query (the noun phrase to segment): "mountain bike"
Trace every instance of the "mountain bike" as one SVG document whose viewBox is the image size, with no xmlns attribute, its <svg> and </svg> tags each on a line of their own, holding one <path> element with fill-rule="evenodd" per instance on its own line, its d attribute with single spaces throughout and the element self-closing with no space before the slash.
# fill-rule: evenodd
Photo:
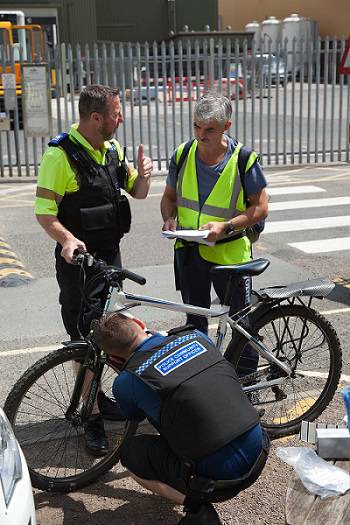
<svg viewBox="0 0 350 525">
<path fill-rule="evenodd" d="M 265 288 L 253 292 L 253 302 L 233 315 L 229 315 L 230 293 L 238 277 L 260 275 L 269 265 L 268 259 L 257 259 L 243 264 L 213 268 L 213 272 L 224 272 L 227 278 L 227 288 L 223 304 L 208 309 L 130 293 L 122 289 L 123 280 L 128 279 L 140 284 L 145 284 L 145 278 L 126 269 L 109 266 L 87 254 L 78 254 L 74 261 L 80 265 L 83 276 L 87 266 L 94 268 L 94 275 L 86 280 L 82 291 L 85 302 L 89 301 L 89 287 L 97 279 L 102 279 L 109 285 L 109 292 L 102 315 L 112 312 L 124 312 L 139 305 L 205 316 L 219 321 L 214 343 L 239 372 L 242 387 L 259 413 L 262 424 L 272 438 L 297 433 L 303 420 L 311 421 L 317 418 L 328 405 L 336 391 L 341 374 L 342 354 L 340 343 L 336 333 L 329 321 L 311 307 L 312 299 L 326 297 L 335 286 L 330 280 L 320 278 L 290 285 Z M 137 425 L 133 422 L 107 421 L 105 427 L 110 446 L 108 454 L 101 458 L 91 457 L 84 448 L 83 424 L 90 415 L 97 395 L 101 390 L 109 398 L 113 398 L 111 387 L 122 366 L 116 359 L 105 354 L 94 342 L 92 330 L 84 340 L 64 343 L 64 347 L 41 358 L 25 372 L 13 387 L 6 400 L 4 408 L 27 459 L 33 486 L 44 490 L 66 492 L 83 487 L 108 471 L 119 461 L 121 447 L 136 430 Z M 254 350 L 255 359 L 250 363 L 245 356 L 247 347 Z M 227 350 L 222 349 L 227 336 L 230 341 Z"/>
</svg>

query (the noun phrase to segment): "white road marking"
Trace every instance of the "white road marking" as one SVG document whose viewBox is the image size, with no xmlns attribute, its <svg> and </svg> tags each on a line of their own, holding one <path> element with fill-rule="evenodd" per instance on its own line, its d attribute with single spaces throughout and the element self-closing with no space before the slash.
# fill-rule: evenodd
<svg viewBox="0 0 350 525">
<path fill-rule="evenodd" d="M 297 374 L 300 375 L 308 377 L 317 377 L 325 379 L 327 379 L 329 374 L 325 372 L 321 372 L 314 370 L 297 370 Z M 350 383 L 350 375 L 342 374 L 341 376 L 341 380 Z"/>
<path fill-rule="evenodd" d="M 267 187 L 267 191 L 269 195 L 286 195 L 295 194 L 316 193 L 325 192 L 326 190 L 322 188 L 316 186 L 308 185 L 303 186 L 296 186 L 274 187 Z"/>
<path fill-rule="evenodd" d="M 337 314 L 342 313 L 348 313 L 350 312 L 350 308 L 338 308 L 340 309 L 336 309 L 320 312 L 321 314 L 326 316 L 329 315 Z"/>
<path fill-rule="evenodd" d="M 276 221 L 268 222 L 265 224 L 264 234 L 288 232 L 297 231 L 322 229 L 339 227 L 350 226 L 350 214 L 345 216 L 327 217 L 299 220 Z"/>
<path fill-rule="evenodd" d="M 164 180 L 152 181 L 151 182 L 151 188 L 159 186 L 164 187 L 165 187 L 165 177 Z"/>
<path fill-rule="evenodd" d="M 326 190 L 322 188 L 316 186 L 308 185 L 303 186 L 296 186 L 274 187 L 268 187 L 267 191 L 270 196 L 275 195 L 288 195 L 295 194 L 295 195 L 299 194 L 316 193 L 325 192 Z M 152 187 L 161 186 L 165 187 L 165 184 L 160 181 L 155 182 L 157 183 L 152 183 Z M 274 204 L 281 206 L 288 203 L 269 203 L 269 209 L 272 210 Z M 151 197 L 160 196 L 164 193 L 152 193 L 147 197 Z"/>
<path fill-rule="evenodd" d="M 62 347 L 62 345 L 56 344 L 57 345 L 44 346 L 31 348 L 19 349 L 7 351 L 0 352 L 0 358 L 4 357 L 30 354 L 41 353 L 48 353 L 53 351 L 61 347 Z"/>
<path fill-rule="evenodd" d="M 34 348 L 20 349 L 9 351 L 0 352 L 0 358 L 3 357 L 16 356 L 26 354 L 44 353 L 48 353 L 52 351 L 57 350 L 59 345 L 48 346 L 38 347 Z M 314 377 L 327 378 L 328 374 L 324 372 L 315 371 L 311 370 L 304 371 L 299 369 L 298 373 L 303 376 Z M 341 380 L 350 384 L 350 375 L 342 374 L 341 376 Z M 163 331 L 164 335 L 167 334 Z"/>
<path fill-rule="evenodd" d="M 0 197 L 3 195 L 5 195 L 13 193 L 17 193 L 23 191 L 33 190 L 36 188 L 36 184 L 32 184 L 22 185 L 22 184 L 19 186 L 14 187 L 16 188 L 8 188 L 0 189 Z"/>
<path fill-rule="evenodd" d="M 308 208 L 324 207 L 325 209 L 332 206 L 346 205 L 350 205 L 350 197 L 337 197 L 335 198 L 311 199 L 305 199 L 293 201 L 279 202 L 271 202 L 269 205 L 269 211 L 276 211 L 297 209 Z"/>
<path fill-rule="evenodd" d="M 64 346 L 58 342 L 57 344 L 30 348 L 28 347 L 23 349 L 19 349 L 4 351 L 0 352 L 0 358 L 5 357 L 23 355 L 27 354 L 44 353 L 48 353 Z M 335 314 L 350 313 L 350 308 L 339 308 L 341 309 L 336 309 L 324 311 L 319 312 L 323 315 L 330 315 Z M 210 323 L 208 329 L 217 329 L 217 323 Z M 166 331 L 160 331 L 161 335 L 166 335 Z"/>
<path fill-rule="evenodd" d="M 310 241 L 297 242 L 293 243 L 289 243 L 288 245 L 299 250 L 309 254 L 322 253 L 334 252 L 339 251 L 350 250 L 350 237 L 346 237 L 344 238 L 332 238 Z"/>
</svg>

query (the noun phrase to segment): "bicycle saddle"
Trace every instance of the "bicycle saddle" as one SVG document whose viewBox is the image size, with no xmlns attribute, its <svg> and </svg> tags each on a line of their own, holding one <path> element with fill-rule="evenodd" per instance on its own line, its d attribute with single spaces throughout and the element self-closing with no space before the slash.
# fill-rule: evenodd
<svg viewBox="0 0 350 525">
<path fill-rule="evenodd" d="M 270 261 L 266 259 L 260 258 L 259 259 L 253 260 L 246 263 L 239 264 L 235 265 L 230 265 L 216 266 L 211 269 L 211 273 L 225 273 L 229 276 L 254 276 L 259 275 L 264 272 L 269 265 Z"/>
</svg>

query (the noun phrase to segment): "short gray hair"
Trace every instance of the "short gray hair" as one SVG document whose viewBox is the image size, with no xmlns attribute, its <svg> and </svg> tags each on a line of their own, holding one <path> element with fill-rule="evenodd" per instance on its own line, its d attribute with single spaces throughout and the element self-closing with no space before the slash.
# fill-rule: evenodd
<svg viewBox="0 0 350 525">
<path fill-rule="evenodd" d="M 196 102 L 194 110 L 194 119 L 200 122 L 205 122 L 213 120 L 223 124 L 230 120 L 232 113 L 232 108 L 231 101 L 225 96 L 219 93 L 212 91 L 206 93 Z"/>
</svg>

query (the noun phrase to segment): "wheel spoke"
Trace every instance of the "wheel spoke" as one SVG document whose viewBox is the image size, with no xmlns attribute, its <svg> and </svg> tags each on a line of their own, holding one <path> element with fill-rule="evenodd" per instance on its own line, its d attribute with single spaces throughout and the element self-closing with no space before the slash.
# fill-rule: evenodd
<svg viewBox="0 0 350 525">
<path fill-rule="evenodd" d="M 69 491 L 72 486 L 76 488 L 85 486 L 102 474 L 108 471 L 119 458 L 119 449 L 134 427 L 120 422 L 108 422 L 105 426 L 111 449 L 106 456 L 99 458 L 89 455 L 85 449 L 84 432 L 79 413 L 73 414 L 71 420 L 67 420 L 65 415 L 70 404 L 76 378 L 74 363 L 84 361 L 85 350 L 69 348 L 57 351 L 42 358 L 29 369 L 14 387 L 5 403 L 5 410 L 9 417 L 18 440 L 25 452 L 32 479 L 33 486 L 44 490 Z M 117 372 L 106 362 L 101 382 L 101 388 L 109 397 L 112 392 L 112 385 Z"/>
<path fill-rule="evenodd" d="M 288 378 L 276 364 L 272 364 L 260 355 L 257 367 L 249 369 L 247 375 L 240 378 L 243 385 L 256 386 L 265 386 L 261 389 L 257 389 L 247 394 L 252 399 L 254 406 L 264 408 L 262 423 L 274 435 L 285 435 L 298 432 L 302 418 L 312 420 L 319 416 L 331 400 L 337 387 L 341 370 L 341 350 L 339 341 L 331 324 L 318 313 L 300 306 L 282 306 L 268 312 L 253 326 L 253 331 L 265 347 L 280 360 L 290 366 L 294 374 Z M 242 341 L 237 351 L 237 355 L 244 356 L 249 343 Z M 285 381 L 277 386 L 271 387 L 266 386 L 266 382 L 285 377 Z M 246 363 L 246 356 L 242 359 Z M 238 360 L 238 370 L 240 365 Z"/>
</svg>

